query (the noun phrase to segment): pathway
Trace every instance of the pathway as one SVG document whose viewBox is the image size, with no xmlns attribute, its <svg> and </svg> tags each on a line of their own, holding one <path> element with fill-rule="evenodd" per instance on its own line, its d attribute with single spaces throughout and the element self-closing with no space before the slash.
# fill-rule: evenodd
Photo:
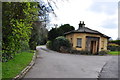
<svg viewBox="0 0 120 80">
<path fill-rule="evenodd" d="M 35 64 L 30 71 L 26 74 L 25 78 L 98 78 L 100 72 L 102 68 L 105 64 L 105 63 L 109 61 L 113 56 L 94 56 L 80 55 L 66 54 L 60 53 L 46 49 L 45 46 L 39 46 L 37 47 L 38 53 L 37 58 Z"/>
</svg>

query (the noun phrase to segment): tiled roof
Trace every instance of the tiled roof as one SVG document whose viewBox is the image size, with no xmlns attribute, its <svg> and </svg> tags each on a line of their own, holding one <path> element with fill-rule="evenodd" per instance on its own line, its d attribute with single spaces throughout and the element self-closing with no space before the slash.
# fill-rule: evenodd
<svg viewBox="0 0 120 80">
<path fill-rule="evenodd" d="M 87 33 L 94 34 L 98 34 L 104 37 L 111 38 L 107 36 L 99 32 L 100 31 L 93 30 L 87 27 L 79 27 L 79 29 L 68 32 L 65 33 L 65 35 L 73 33 Z"/>
</svg>

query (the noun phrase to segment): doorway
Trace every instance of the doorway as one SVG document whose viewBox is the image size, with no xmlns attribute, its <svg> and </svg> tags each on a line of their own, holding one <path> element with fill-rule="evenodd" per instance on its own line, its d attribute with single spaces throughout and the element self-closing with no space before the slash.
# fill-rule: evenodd
<svg viewBox="0 0 120 80">
<path fill-rule="evenodd" d="M 95 54 L 97 52 L 97 48 L 96 41 L 91 41 L 91 43 L 90 45 L 92 46 L 90 48 L 92 49 L 90 49 L 91 53 Z"/>
<path fill-rule="evenodd" d="M 86 36 L 86 45 L 85 49 L 93 54 L 97 53 L 99 50 L 99 39 L 101 38 L 98 37 Z"/>
</svg>

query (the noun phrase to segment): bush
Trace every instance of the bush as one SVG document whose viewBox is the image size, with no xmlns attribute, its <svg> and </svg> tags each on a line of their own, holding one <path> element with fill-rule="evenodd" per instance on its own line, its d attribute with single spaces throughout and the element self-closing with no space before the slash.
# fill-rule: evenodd
<svg viewBox="0 0 120 80">
<path fill-rule="evenodd" d="M 21 50 L 24 51 L 31 49 L 29 48 L 29 44 L 27 42 L 21 41 Z"/>
<path fill-rule="evenodd" d="M 52 50 L 53 49 L 52 42 L 53 41 L 47 41 L 46 46 L 47 48 Z"/>
<path fill-rule="evenodd" d="M 116 46 L 110 45 L 106 48 L 108 48 L 108 50 L 115 51 L 120 51 L 120 46 Z"/>
<path fill-rule="evenodd" d="M 71 48 L 71 42 L 70 44 L 69 40 L 62 36 L 59 37 L 58 37 L 54 40 L 53 44 L 53 48 L 55 51 L 62 52 L 69 52 L 69 51 Z"/>
<path fill-rule="evenodd" d="M 71 54 L 75 54 L 88 55 L 104 55 L 108 54 L 109 51 L 101 51 L 97 53 L 93 54 L 89 51 L 84 50 L 78 51 L 80 50 L 71 50 L 70 52 Z"/>
<path fill-rule="evenodd" d="M 52 50 L 60 52 L 64 52 L 65 53 L 70 51 L 71 49 L 71 42 L 70 44 L 69 40 L 62 36 L 59 37 L 58 36 L 55 40 L 49 41 L 48 41 L 46 45 L 47 47 L 48 48 Z"/>
<path fill-rule="evenodd" d="M 111 40 L 113 41 L 109 41 L 109 43 L 112 43 L 120 45 L 120 40 Z"/>
<path fill-rule="evenodd" d="M 100 55 L 104 55 L 108 54 L 109 51 L 100 51 L 96 54 Z"/>
<path fill-rule="evenodd" d="M 36 47 L 37 45 L 36 41 L 30 41 L 29 44 L 31 50 L 36 50 Z"/>
<path fill-rule="evenodd" d="M 86 51 L 83 50 L 79 51 L 80 50 L 71 50 L 70 53 L 73 54 L 77 54 L 86 55 L 90 55 L 92 53 L 89 51 L 84 50 Z"/>
</svg>

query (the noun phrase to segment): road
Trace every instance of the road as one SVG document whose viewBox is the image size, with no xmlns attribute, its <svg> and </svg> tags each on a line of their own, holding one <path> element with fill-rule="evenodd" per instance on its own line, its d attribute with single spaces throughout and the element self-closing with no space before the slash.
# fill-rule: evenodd
<svg viewBox="0 0 120 80">
<path fill-rule="evenodd" d="M 37 58 L 35 64 L 30 71 L 26 74 L 24 78 L 98 78 L 99 75 L 101 70 L 106 63 L 110 61 L 113 57 L 114 56 L 94 56 L 80 55 L 66 54 L 60 53 L 46 49 L 45 46 L 39 46 L 38 48 L 37 46 L 38 53 Z"/>
<path fill-rule="evenodd" d="M 118 64 L 118 63 L 120 60 L 120 55 L 118 59 L 118 56 L 113 56 L 112 59 L 107 62 L 102 69 L 100 75 L 99 73 L 99 78 L 118 78 L 118 71 L 120 72 L 120 70 L 118 70 Z M 120 67 L 120 64 L 119 65 Z M 119 60 L 119 61 L 118 61 L 118 60 Z"/>
</svg>

